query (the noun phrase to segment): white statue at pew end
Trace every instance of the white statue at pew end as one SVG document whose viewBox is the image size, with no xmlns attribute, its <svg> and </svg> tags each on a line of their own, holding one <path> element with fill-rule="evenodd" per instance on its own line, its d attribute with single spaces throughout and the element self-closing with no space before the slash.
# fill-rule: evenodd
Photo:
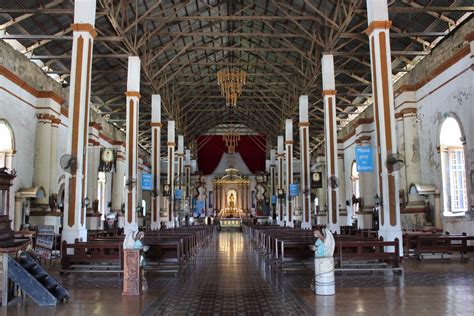
<svg viewBox="0 0 474 316">
<path fill-rule="evenodd" d="M 316 240 L 315 245 L 310 246 L 313 251 L 315 251 L 315 257 L 332 257 L 334 253 L 335 247 L 335 241 L 333 235 L 328 228 L 324 228 L 322 233 L 318 230 L 314 230 L 314 235 L 317 239 Z"/>
</svg>

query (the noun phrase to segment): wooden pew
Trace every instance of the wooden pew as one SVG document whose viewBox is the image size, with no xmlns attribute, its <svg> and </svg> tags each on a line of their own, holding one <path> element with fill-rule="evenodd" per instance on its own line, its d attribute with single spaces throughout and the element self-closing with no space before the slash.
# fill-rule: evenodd
<svg viewBox="0 0 474 316">
<path fill-rule="evenodd" d="M 123 241 L 119 242 L 110 241 L 104 242 L 77 242 L 73 244 L 68 244 L 66 240 L 61 245 L 61 273 L 68 272 L 123 272 Z M 68 254 L 68 252 L 73 252 L 72 254 Z"/>
<path fill-rule="evenodd" d="M 459 253 L 462 259 L 464 255 L 470 252 L 474 252 L 474 245 L 471 244 L 474 242 L 474 236 L 456 235 L 458 236 L 452 235 L 434 236 L 430 235 L 418 235 L 416 238 L 416 245 L 414 249 L 414 253 L 417 258 L 423 260 L 425 254 L 440 254 L 442 259 L 446 254 L 452 254 Z"/>
</svg>

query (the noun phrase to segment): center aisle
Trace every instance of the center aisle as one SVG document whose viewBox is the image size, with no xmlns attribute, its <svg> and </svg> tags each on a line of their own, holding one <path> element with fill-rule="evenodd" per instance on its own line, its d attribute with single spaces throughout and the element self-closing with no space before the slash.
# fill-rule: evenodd
<svg viewBox="0 0 474 316">
<path fill-rule="evenodd" d="M 282 285 L 280 273 L 271 271 L 262 256 L 255 252 L 251 245 L 240 232 L 222 232 L 188 264 L 176 282 L 161 285 L 166 287 L 165 291 L 146 308 L 142 315 L 169 314 L 207 314 L 211 313 L 254 314 L 314 314 L 312 308 L 296 293 L 292 289 Z M 151 287 L 160 286 L 160 282 L 154 283 L 155 275 L 146 276 Z"/>
</svg>

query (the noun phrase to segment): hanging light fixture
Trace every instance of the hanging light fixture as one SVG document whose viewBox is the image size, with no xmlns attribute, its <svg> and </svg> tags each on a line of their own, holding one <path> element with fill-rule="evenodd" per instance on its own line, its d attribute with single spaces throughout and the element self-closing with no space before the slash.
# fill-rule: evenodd
<svg viewBox="0 0 474 316">
<path fill-rule="evenodd" d="M 225 97 L 226 101 L 226 105 L 231 107 L 235 107 L 237 103 L 237 98 L 242 94 L 242 89 L 246 83 L 246 72 L 241 70 L 221 70 L 217 72 L 217 83 L 221 90 L 221 95 Z"/>
<path fill-rule="evenodd" d="M 230 131 L 223 135 L 223 139 L 228 150 L 229 155 L 230 154 L 234 154 L 235 153 L 235 149 L 240 139 L 240 135 L 237 133 L 233 131 Z"/>
</svg>

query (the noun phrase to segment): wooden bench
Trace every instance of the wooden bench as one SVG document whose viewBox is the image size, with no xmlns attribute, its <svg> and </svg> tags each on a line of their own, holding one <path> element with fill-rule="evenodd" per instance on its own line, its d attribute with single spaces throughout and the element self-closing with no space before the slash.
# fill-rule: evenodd
<svg viewBox="0 0 474 316">
<path fill-rule="evenodd" d="M 446 254 L 460 253 L 461 258 L 464 258 L 464 255 L 470 252 L 474 252 L 474 245 L 471 244 L 474 242 L 474 236 L 459 236 L 449 235 L 437 236 L 423 235 L 418 235 L 416 238 L 416 245 L 414 249 L 414 253 L 417 258 L 423 260 L 425 254 L 440 254 L 442 259 Z"/>
<path fill-rule="evenodd" d="M 399 246 L 399 241 L 397 238 L 393 241 L 372 240 L 368 241 L 336 241 L 336 245 L 334 255 L 335 259 L 336 271 L 355 271 L 368 270 L 372 271 L 381 270 L 389 270 L 398 271 L 403 274 L 403 269 L 400 265 Z M 387 251 L 387 247 L 391 247 L 391 251 Z"/>
<path fill-rule="evenodd" d="M 123 241 L 119 242 L 110 241 L 78 242 L 69 245 L 66 240 L 61 245 L 61 272 L 123 272 Z"/>
</svg>

